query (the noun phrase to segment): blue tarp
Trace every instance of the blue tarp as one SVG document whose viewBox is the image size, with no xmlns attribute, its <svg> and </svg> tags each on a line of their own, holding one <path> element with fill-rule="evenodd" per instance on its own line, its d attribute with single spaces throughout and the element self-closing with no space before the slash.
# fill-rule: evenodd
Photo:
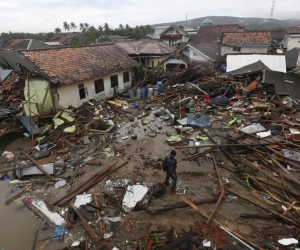
<svg viewBox="0 0 300 250">
<path fill-rule="evenodd" d="M 203 128 L 211 126 L 211 121 L 210 121 L 208 116 L 204 115 L 203 115 L 200 113 L 196 113 L 192 114 L 188 114 L 187 117 L 187 125 L 193 127 L 199 127 Z"/>
</svg>

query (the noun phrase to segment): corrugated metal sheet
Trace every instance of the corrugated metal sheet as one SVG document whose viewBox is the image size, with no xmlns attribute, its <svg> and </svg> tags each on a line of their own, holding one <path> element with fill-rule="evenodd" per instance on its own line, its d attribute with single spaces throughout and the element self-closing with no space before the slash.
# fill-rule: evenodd
<svg viewBox="0 0 300 250">
<path fill-rule="evenodd" d="M 259 60 L 263 62 L 268 68 L 274 71 L 276 71 L 286 73 L 286 65 L 285 56 L 283 55 L 274 55 L 268 54 L 270 55 L 264 54 L 255 54 L 247 55 L 239 54 L 237 55 L 227 55 L 227 72 L 229 72 L 238 69 L 247 65 L 252 64 L 259 61 Z"/>
</svg>

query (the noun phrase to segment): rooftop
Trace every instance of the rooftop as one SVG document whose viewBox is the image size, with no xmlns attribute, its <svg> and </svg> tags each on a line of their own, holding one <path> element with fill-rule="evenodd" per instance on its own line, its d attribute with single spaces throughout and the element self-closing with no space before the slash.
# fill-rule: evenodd
<svg viewBox="0 0 300 250">
<path fill-rule="evenodd" d="M 228 32 L 224 34 L 222 38 L 222 45 L 229 45 L 233 46 L 238 45 L 266 45 L 270 44 L 270 32 Z"/>
<path fill-rule="evenodd" d="M 33 39 L 14 39 L 16 40 L 12 40 L 7 43 L 6 46 L 8 49 L 17 50 L 35 49 L 42 49 L 51 48 L 50 46 L 42 42 L 37 41 Z"/>
<path fill-rule="evenodd" d="M 127 54 L 131 55 L 140 54 L 153 54 L 160 55 L 169 54 L 175 51 L 175 49 L 163 43 L 156 40 L 140 40 L 136 41 L 129 41 L 119 42 L 115 43 L 116 46 L 124 50 Z"/>
<path fill-rule="evenodd" d="M 114 45 L 110 44 L 108 45 L 69 47 L 51 49 L 39 50 L 32 50 L 22 51 L 23 56 L 24 55 L 33 63 L 47 75 L 62 84 L 68 84 L 114 73 L 123 70 L 129 69 L 138 65 L 138 63 L 129 57 L 120 49 Z"/>
</svg>

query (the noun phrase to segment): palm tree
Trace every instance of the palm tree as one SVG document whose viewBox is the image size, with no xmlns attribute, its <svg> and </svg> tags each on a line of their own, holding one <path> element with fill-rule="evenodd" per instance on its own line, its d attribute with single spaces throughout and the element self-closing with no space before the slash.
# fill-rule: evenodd
<svg viewBox="0 0 300 250">
<path fill-rule="evenodd" d="M 80 23 L 79 27 L 80 31 L 83 31 L 84 25 L 83 23 Z"/>
<path fill-rule="evenodd" d="M 98 29 L 102 35 L 103 29 L 103 28 L 100 24 L 98 28 Z"/>
<path fill-rule="evenodd" d="M 106 22 L 104 25 L 104 30 L 106 35 L 108 35 L 110 32 L 110 28 L 108 24 Z"/>
<path fill-rule="evenodd" d="M 84 25 L 87 30 L 90 25 L 89 24 L 85 22 Z"/>
<path fill-rule="evenodd" d="M 70 25 L 66 22 L 63 23 L 63 28 L 65 31 L 69 31 L 70 29 Z"/>
<path fill-rule="evenodd" d="M 70 28 L 75 31 L 77 28 L 76 24 L 73 22 L 70 23 Z"/>
<path fill-rule="evenodd" d="M 122 24 L 119 24 L 119 29 L 122 30 L 124 29 L 122 28 L 124 28 Z"/>
<path fill-rule="evenodd" d="M 60 34 L 61 33 L 61 29 L 59 28 L 55 28 L 54 33 L 56 34 Z"/>
</svg>

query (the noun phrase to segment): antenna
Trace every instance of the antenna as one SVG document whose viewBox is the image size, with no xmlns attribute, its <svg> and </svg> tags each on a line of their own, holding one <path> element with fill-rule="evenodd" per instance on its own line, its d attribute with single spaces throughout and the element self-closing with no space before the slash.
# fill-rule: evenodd
<svg viewBox="0 0 300 250">
<path fill-rule="evenodd" d="M 272 6 L 269 18 L 269 25 L 272 21 L 274 13 L 275 1 L 276 0 L 273 0 Z"/>
<path fill-rule="evenodd" d="M 187 26 L 187 12 L 186 14 L 186 28 Z"/>
</svg>

